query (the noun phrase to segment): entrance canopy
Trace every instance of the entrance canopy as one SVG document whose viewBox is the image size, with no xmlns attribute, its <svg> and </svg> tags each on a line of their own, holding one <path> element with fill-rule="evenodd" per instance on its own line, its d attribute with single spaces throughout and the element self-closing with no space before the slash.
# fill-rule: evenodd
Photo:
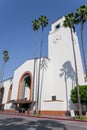
<svg viewBox="0 0 87 130">
<path fill-rule="evenodd" d="M 23 99 L 19 99 L 21 100 L 10 100 L 9 103 L 21 104 L 25 104 L 32 103 L 32 101 Z"/>
</svg>

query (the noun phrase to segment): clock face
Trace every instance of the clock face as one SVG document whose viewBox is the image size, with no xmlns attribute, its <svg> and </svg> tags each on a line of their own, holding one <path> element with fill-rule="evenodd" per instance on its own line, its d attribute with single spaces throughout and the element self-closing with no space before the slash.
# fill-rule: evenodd
<svg viewBox="0 0 87 130">
<path fill-rule="evenodd" d="M 61 40 L 61 35 L 55 35 L 53 39 L 53 43 L 56 44 L 60 42 Z"/>
</svg>

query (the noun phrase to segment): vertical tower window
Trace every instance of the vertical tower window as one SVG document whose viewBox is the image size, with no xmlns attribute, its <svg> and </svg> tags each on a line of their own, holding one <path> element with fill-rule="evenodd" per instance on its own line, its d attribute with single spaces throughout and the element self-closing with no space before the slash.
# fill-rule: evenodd
<svg viewBox="0 0 87 130">
<path fill-rule="evenodd" d="M 57 24 L 56 27 L 56 29 L 59 29 L 60 28 L 60 24 Z"/>
</svg>

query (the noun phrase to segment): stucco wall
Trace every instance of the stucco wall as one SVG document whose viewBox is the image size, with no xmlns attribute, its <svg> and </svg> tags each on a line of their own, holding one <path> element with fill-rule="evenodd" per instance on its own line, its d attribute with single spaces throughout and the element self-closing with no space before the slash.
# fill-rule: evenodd
<svg viewBox="0 0 87 130">
<path fill-rule="evenodd" d="M 63 109 L 67 109 L 67 99 L 68 101 L 68 109 L 70 109 L 70 94 L 71 90 L 75 85 L 75 68 L 73 54 L 72 43 L 70 29 L 68 28 L 64 28 L 63 25 L 63 19 L 65 18 L 63 18 L 58 21 L 52 24 L 52 29 L 49 33 L 48 38 L 48 56 L 50 60 L 50 70 L 51 74 L 50 75 L 51 81 L 50 85 L 53 85 L 50 87 L 53 87 L 53 94 L 56 96 L 57 100 L 62 100 L 65 102 L 62 104 L 63 108 Z M 74 38 L 74 42 L 76 54 L 77 63 L 78 73 L 79 84 L 84 84 L 84 75 L 83 71 L 81 57 L 78 42 L 77 38 L 75 33 L 73 33 Z M 57 29 L 56 27 L 59 23 L 60 25 L 61 26 Z M 57 108 L 58 110 L 57 106 L 55 106 L 55 110 Z"/>
<path fill-rule="evenodd" d="M 18 93 L 18 89 L 20 81 L 21 78 L 24 73 L 29 72 L 32 74 L 33 74 L 33 64 L 34 66 L 33 60 L 28 60 L 18 68 L 16 69 L 14 73 L 13 84 L 12 96 L 12 100 L 15 100 L 13 99 L 17 100 Z"/>
</svg>

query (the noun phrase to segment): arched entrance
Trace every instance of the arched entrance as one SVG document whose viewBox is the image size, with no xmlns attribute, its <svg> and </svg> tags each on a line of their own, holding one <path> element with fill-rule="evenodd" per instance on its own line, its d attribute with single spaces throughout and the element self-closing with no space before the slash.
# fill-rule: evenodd
<svg viewBox="0 0 87 130">
<path fill-rule="evenodd" d="M 18 98 L 18 100 L 23 99 L 32 100 L 32 76 L 30 72 L 25 72 L 22 76 L 19 83 L 18 94 L 17 100 Z"/>
<path fill-rule="evenodd" d="M 29 107 L 30 104 L 31 106 L 32 98 L 32 76 L 31 72 L 25 72 L 21 77 L 19 82 L 18 93 L 17 100 L 17 104 L 19 104 L 19 107 L 22 108 L 28 109 Z"/>
</svg>

